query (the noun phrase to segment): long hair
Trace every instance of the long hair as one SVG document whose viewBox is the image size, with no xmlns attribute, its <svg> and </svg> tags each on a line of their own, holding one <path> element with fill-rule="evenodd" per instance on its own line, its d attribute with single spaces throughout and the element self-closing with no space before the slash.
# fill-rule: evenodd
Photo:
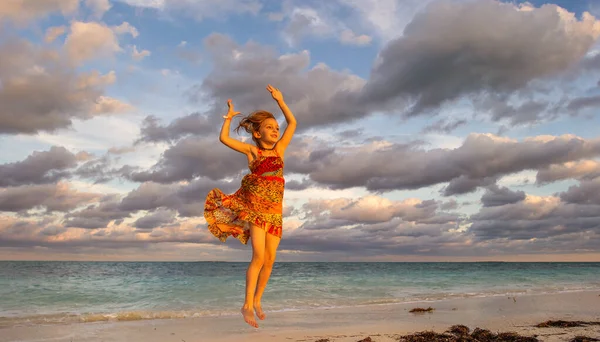
<svg viewBox="0 0 600 342">
<path fill-rule="evenodd" d="M 246 132 L 250 133 L 253 141 L 259 147 L 261 147 L 259 143 L 258 139 L 255 138 L 254 133 L 259 131 L 260 127 L 265 120 L 270 118 L 275 119 L 274 115 L 267 111 L 261 110 L 257 110 L 242 119 L 239 124 L 235 130 L 239 135 L 239 129 L 244 128 Z"/>
</svg>

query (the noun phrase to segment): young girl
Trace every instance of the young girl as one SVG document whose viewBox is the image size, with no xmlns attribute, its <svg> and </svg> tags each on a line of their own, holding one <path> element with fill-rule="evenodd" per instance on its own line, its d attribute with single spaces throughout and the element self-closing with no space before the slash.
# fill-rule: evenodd
<svg viewBox="0 0 600 342">
<path fill-rule="evenodd" d="M 252 245 L 252 259 L 247 269 L 245 301 L 241 311 L 245 321 L 250 325 L 257 328 L 254 311 L 260 320 L 266 319 L 261 307 L 261 299 L 270 276 L 275 259 L 276 251 L 282 235 L 282 202 L 284 189 L 283 166 L 284 153 L 293 136 L 296 126 L 296 120 L 286 104 L 280 91 L 268 84 L 267 89 L 281 109 L 288 124 L 283 134 L 279 139 L 279 126 L 272 113 L 264 111 L 257 111 L 242 119 L 236 130 L 237 132 L 242 127 L 250 134 L 256 146 L 239 141 L 230 137 L 229 133 L 231 118 L 241 113 L 235 111 L 232 102 L 228 100 L 228 109 L 220 134 L 220 141 L 227 146 L 247 156 L 250 173 L 243 177 L 240 189 L 230 196 L 217 189 L 210 190 L 206 200 L 204 215 L 207 221 L 209 231 L 223 242 L 230 236 L 236 237 L 245 245 L 250 238 Z"/>
</svg>

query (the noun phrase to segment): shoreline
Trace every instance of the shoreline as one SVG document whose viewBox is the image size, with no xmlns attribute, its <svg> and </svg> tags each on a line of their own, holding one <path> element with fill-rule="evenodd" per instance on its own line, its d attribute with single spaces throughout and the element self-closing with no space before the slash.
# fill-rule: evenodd
<svg viewBox="0 0 600 342">
<path fill-rule="evenodd" d="M 173 320 L 228 317 L 237 317 L 240 313 L 235 309 L 212 313 L 198 313 L 199 310 L 187 310 L 169 309 L 156 311 L 142 310 L 123 311 L 108 313 L 104 312 L 68 313 L 58 313 L 36 314 L 25 316 L 14 315 L 10 316 L 0 316 L 0 329 L 15 326 L 55 325 L 92 323 L 103 322 L 115 323 L 133 321 L 144 321 Z M 594 292 L 590 287 L 582 289 L 572 289 L 531 292 L 524 291 L 520 292 L 514 291 L 502 293 L 467 293 L 449 295 L 445 294 L 437 298 L 432 297 L 428 298 L 408 298 L 403 301 L 393 299 L 370 303 L 364 303 L 352 305 L 344 305 L 316 307 L 307 307 L 279 309 L 270 312 L 274 314 L 295 313 L 307 313 L 312 311 L 341 310 L 353 310 L 368 309 L 372 307 L 407 305 L 422 305 L 430 306 L 440 302 L 475 299 L 488 299 L 508 297 L 512 298 L 532 296 L 557 295 L 575 293 Z"/>
<path fill-rule="evenodd" d="M 391 304 L 378 304 L 358 307 L 272 312 L 267 312 L 267 321 L 258 321 L 260 328 L 255 330 L 244 323 L 241 316 L 211 316 L 180 319 L 155 319 L 151 320 L 35 325 L 0 328 L 0 342 L 27 341 L 146 341 L 150 342 L 169 341 L 211 341 L 222 342 L 245 341 L 251 342 L 266 341 L 314 341 L 325 339 L 338 342 L 357 341 L 368 336 L 377 336 L 377 341 L 393 341 L 393 336 L 424 331 L 444 332 L 453 325 L 461 324 L 473 329 L 477 327 L 495 332 L 513 331 L 528 336 L 543 333 L 550 334 L 544 341 L 567 341 L 571 333 L 600 338 L 600 325 L 580 328 L 568 328 L 567 333 L 559 328 L 535 328 L 534 325 L 549 320 L 567 320 L 600 321 L 600 288 L 599 290 L 548 294 L 532 294 L 513 297 L 503 296 L 450 299 L 440 301 Z M 409 312 L 413 307 L 434 307 L 433 312 L 416 314 Z"/>
</svg>

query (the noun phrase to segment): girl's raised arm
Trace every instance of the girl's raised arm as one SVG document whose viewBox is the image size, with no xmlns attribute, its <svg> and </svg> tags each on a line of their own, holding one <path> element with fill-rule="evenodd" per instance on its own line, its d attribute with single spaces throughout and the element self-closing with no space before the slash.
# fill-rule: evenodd
<svg viewBox="0 0 600 342">
<path fill-rule="evenodd" d="M 241 113 L 234 110 L 234 106 L 230 98 L 227 103 L 229 109 L 227 115 L 223 116 L 225 120 L 221 129 L 220 136 L 220 141 L 225 145 L 238 152 L 248 155 L 251 153 L 251 145 L 232 138 L 229 135 L 231 120 L 232 118 Z"/>
<path fill-rule="evenodd" d="M 290 143 L 296 129 L 296 120 L 293 114 L 284 101 L 282 93 L 276 88 L 269 84 L 267 87 L 267 89 L 271 94 L 274 100 L 277 102 L 285 117 L 287 124 L 286 128 L 281 138 L 277 143 L 277 148 L 281 156 L 283 156 L 283 154 L 289 144 Z"/>
</svg>

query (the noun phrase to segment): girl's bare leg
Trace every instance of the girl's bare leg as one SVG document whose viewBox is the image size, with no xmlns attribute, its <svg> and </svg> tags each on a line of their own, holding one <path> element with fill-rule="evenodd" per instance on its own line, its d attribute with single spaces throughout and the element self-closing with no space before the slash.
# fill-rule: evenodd
<svg viewBox="0 0 600 342">
<path fill-rule="evenodd" d="M 267 233 L 266 235 L 264 261 L 263 266 L 258 277 L 258 281 L 256 291 L 254 295 L 254 308 L 259 319 L 264 320 L 266 316 L 262 310 L 261 305 L 261 300 L 267 284 L 269 280 L 275 260 L 276 256 L 276 251 L 280 242 L 281 238 L 275 236 Z"/>
<path fill-rule="evenodd" d="M 254 295 L 256 290 L 258 277 L 264 263 L 265 253 L 265 237 L 266 233 L 265 230 L 259 227 L 252 225 L 250 229 L 250 238 L 252 246 L 252 259 L 248 267 L 246 275 L 246 288 L 245 301 L 241 311 L 245 321 L 250 325 L 256 328 L 258 328 L 254 315 Z"/>
</svg>

